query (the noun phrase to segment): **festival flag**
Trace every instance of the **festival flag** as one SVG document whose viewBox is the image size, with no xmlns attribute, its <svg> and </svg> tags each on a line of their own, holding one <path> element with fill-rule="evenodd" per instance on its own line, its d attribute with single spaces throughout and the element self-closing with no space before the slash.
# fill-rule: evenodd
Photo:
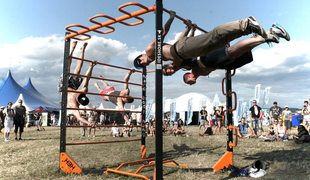
<svg viewBox="0 0 310 180">
<path fill-rule="evenodd" d="M 170 105 L 170 121 L 175 121 L 176 119 L 175 120 L 176 116 L 176 102 L 177 98 L 175 98 L 171 100 Z"/>
<path fill-rule="evenodd" d="M 163 114 L 162 120 L 166 119 L 165 118 L 165 105 L 166 97 L 163 97 L 163 107 L 162 116 Z"/>
<path fill-rule="evenodd" d="M 243 102 L 242 105 L 242 117 L 247 117 L 243 114 L 246 112 L 247 105 L 247 102 Z"/>
<path fill-rule="evenodd" d="M 237 102 L 237 109 L 236 107 L 237 116 L 235 120 L 235 124 L 237 124 L 240 120 L 242 116 L 242 106 L 244 98 L 242 97 L 238 99 Z"/>
<path fill-rule="evenodd" d="M 256 100 L 258 105 L 259 102 L 260 96 L 260 94 L 261 84 L 257 84 L 255 87 L 254 97 Z"/>
<path fill-rule="evenodd" d="M 263 100 L 265 105 L 267 105 L 269 101 L 270 89 L 272 88 L 269 86 L 268 85 L 265 89 L 264 96 L 264 100 Z"/>
<path fill-rule="evenodd" d="M 188 101 L 187 117 L 187 124 L 190 124 L 192 121 L 193 111 L 193 107 L 192 109 L 193 105 L 193 98 L 190 98 Z"/>
<path fill-rule="evenodd" d="M 215 95 L 212 105 L 213 103 L 213 105 L 217 110 L 219 105 L 220 105 L 220 101 L 218 96 L 216 93 Z"/>
<path fill-rule="evenodd" d="M 152 106 L 154 101 L 154 99 L 151 99 L 147 101 L 146 111 L 146 115 L 145 120 L 147 122 L 149 122 L 149 118 L 151 113 Z"/>
</svg>

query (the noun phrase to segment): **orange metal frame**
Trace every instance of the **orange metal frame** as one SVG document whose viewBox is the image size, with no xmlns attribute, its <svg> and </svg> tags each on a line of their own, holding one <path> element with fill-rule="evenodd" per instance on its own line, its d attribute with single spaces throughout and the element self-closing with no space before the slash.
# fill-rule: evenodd
<svg viewBox="0 0 310 180">
<path fill-rule="evenodd" d="M 71 34 L 66 35 L 65 40 L 70 39 L 70 38 L 83 41 L 91 38 L 91 36 L 87 33 L 92 31 L 98 33 L 102 34 L 106 34 L 114 32 L 115 28 L 110 25 L 118 23 L 128 26 L 135 26 L 143 23 L 144 19 L 138 16 L 151 12 L 155 12 L 156 6 L 147 7 L 135 2 L 129 2 L 118 7 L 118 10 L 125 15 L 117 18 L 114 18 L 104 14 L 99 14 L 89 18 L 89 21 L 95 25 L 91 27 L 87 27 L 79 24 L 73 24 L 65 27 L 67 31 L 71 32 Z M 117 168 L 115 170 L 111 169 L 106 170 L 105 173 L 111 172 L 130 176 L 137 177 L 145 179 L 150 179 L 144 175 L 138 174 L 144 167 L 155 166 L 155 158 L 146 159 L 146 149 L 144 145 L 141 146 L 142 154 L 142 159 L 137 161 L 127 162 L 122 164 Z M 82 173 L 82 169 L 65 153 L 61 153 L 60 158 L 60 167 L 64 172 L 71 173 L 75 173 L 79 174 Z M 118 170 L 125 165 L 145 162 L 147 161 L 151 161 L 147 164 L 142 166 L 134 173 L 131 173 Z M 132 140 L 109 141 L 97 142 L 68 143 L 65 145 L 72 145 L 95 144 L 104 143 L 121 142 L 136 141 L 141 139 L 134 139 Z M 173 160 L 167 160 L 162 163 L 166 165 L 180 166 L 184 167 L 188 169 L 187 165 L 177 163 Z M 136 6 L 142 9 L 131 13 L 124 10 L 124 8 L 129 6 Z M 127 23 L 123 21 L 131 18 L 136 18 L 138 21 L 134 23 Z M 131 70 L 127 68 L 121 68 L 117 66 L 109 65 L 104 63 L 96 62 L 99 64 L 118 68 L 127 70 Z M 104 18 L 109 19 L 102 23 L 95 20 L 97 18 Z M 82 59 L 75 57 L 71 57 L 75 59 L 91 62 L 91 60 Z M 176 18 L 184 22 L 186 20 L 177 15 L 176 14 Z M 208 32 L 203 29 L 198 27 L 196 28 L 206 33 Z M 169 10 L 163 8 L 163 12 L 169 13 Z M 98 30 L 101 28 L 107 28 L 108 30 L 104 31 Z M 73 30 L 73 28 L 81 28 L 80 31 Z M 109 80 L 111 79 L 106 79 L 94 77 L 93 78 L 105 80 Z M 84 93 L 86 94 L 101 95 L 96 93 Z M 73 110 L 78 110 L 78 108 L 66 108 Z M 130 84 L 142 86 L 140 84 L 136 84 L 127 82 Z M 156 72 L 153 70 L 151 71 L 146 71 L 148 73 Z M 78 38 L 77 36 L 82 36 L 82 38 Z M 116 81 L 120 83 L 125 83 L 120 81 Z M 86 77 L 88 76 L 78 75 L 81 76 Z M 135 99 L 141 99 L 140 97 Z M 155 171 L 154 173 L 154 179 L 155 177 Z M 141 71 L 135 71 L 138 72 L 143 72 Z M 93 110 L 91 109 L 85 109 L 88 110 Z M 76 75 L 71 73 L 70 73 L 72 75 Z M 110 80 L 115 82 L 115 80 Z"/>
<path fill-rule="evenodd" d="M 105 174 L 109 174 L 107 173 L 111 172 L 124 175 L 136 177 L 145 179 L 146 180 L 150 180 L 148 177 L 144 175 L 138 174 L 142 169 L 146 167 L 154 166 L 156 165 L 154 160 L 156 159 L 154 158 L 150 158 L 148 159 L 144 159 L 135 161 L 127 162 L 123 163 L 115 169 L 107 169 L 105 172 Z M 119 170 L 125 165 L 127 165 L 139 163 L 144 163 L 148 161 L 151 161 L 147 164 L 143 165 L 142 166 L 138 168 L 138 170 L 133 173 L 131 173 Z M 178 163 L 173 160 L 165 160 L 167 161 L 163 161 L 164 166 L 165 165 L 178 166 L 184 167 L 188 169 L 189 168 L 187 165 L 181 164 Z M 154 174 L 155 176 L 155 173 Z"/>
<path fill-rule="evenodd" d="M 118 7 L 118 10 L 125 15 L 122 16 L 117 18 L 114 18 L 110 16 L 103 14 L 99 14 L 89 18 L 89 21 L 95 25 L 91 27 L 87 27 L 79 24 L 74 24 L 67 26 L 66 25 L 66 30 L 72 33 L 68 35 L 67 34 L 66 39 L 70 38 L 74 39 L 81 40 L 81 41 L 90 39 L 92 37 L 88 34 L 85 34 L 92 31 L 98 33 L 102 34 L 106 34 L 111 33 L 115 31 L 115 28 L 110 25 L 117 23 L 120 23 L 127 26 L 135 26 L 143 23 L 144 19 L 138 16 L 151 12 L 155 12 L 156 8 L 156 6 L 147 7 L 135 2 L 129 2 Z M 129 6 L 137 6 L 141 8 L 142 9 L 131 13 L 130 13 L 124 10 L 124 8 Z M 108 19 L 108 21 L 103 22 L 103 23 L 95 21 L 94 19 L 98 18 L 101 17 Z M 137 22 L 133 23 L 129 23 L 123 22 L 126 20 L 131 18 L 134 18 L 138 20 Z M 105 31 L 99 31 L 98 29 L 102 28 L 104 27 L 109 29 L 111 30 Z M 185 19 L 181 18 L 180 16 L 176 15 L 176 19 L 177 18 L 185 23 Z M 208 32 L 198 26 L 197 29 L 198 29 L 206 33 Z M 83 30 L 78 31 L 71 29 L 74 28 L 80 28 Z M 169 13 L 169 10 L 163 8 L 163 12 Z M 76 38 L 78 37 L 75 37 L 80 35 L 85 37 L 83 38 Z"/>
</svg>

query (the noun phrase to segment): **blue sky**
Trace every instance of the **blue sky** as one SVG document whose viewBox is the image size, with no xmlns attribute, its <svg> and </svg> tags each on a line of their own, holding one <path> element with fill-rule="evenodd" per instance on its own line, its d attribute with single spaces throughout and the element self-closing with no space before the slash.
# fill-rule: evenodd
<svg viewBox="0 0 310 180">
<path fill-rule="evenodd" d="M 310 55 L 309 51 L 310 39 L 308 35 L 309 28 L 310 13 L 308 9 L 310 4 L 308 0 L 293 1 L 287 0 L 260 1 L 244 0 L 227 1 L 221 0 L 214 1 L 208 0 L 185 1 L 179 0 L 163 0 L 164 7 L 169 10 L 174 10 L 183 18 L 190 19 L 200 27 L 208 31 L 221 24 L 232 21 L 243 19 L 253 15 L 267 31 L 275 21 L 279 23 L 291 34 L 291 42 L 280 39 L 280 44 L 275 44 L 270 48 L 266 43 L 253 50 L 254 62 L 239 69 L 233 80 L 233 88 L 238 93 L 238 97 L 244 97 L 246 101 L 254 95 L 254 88 L 256 84 L 261 84 L 263 89 L 267 86 L 271 86 L 270 102 L 277 101 L 280 106 L 301 107 L 304 100 L 308 100 L 310 93 L 308 88 L 310 64 L 309 66 Z M 51 1 L 21 0 L 0 0 L 0 52 L 2 56 L 0 71 L 0 81 L 4 78 L 9 68 L 17 82 L 23 85 L 27 82 L 27 78 L 31 76 L 33 83 L 41 93 L 56 102 L 61 100 L 56 88 L 62 69 L 63 47 L 64 42 L 65 26 L 72 24 L 79 24 L 87 26 L 92 26 L 88 19 L 97 14 L 104 14 L 114 17 L 123 16 L 117 9 L 119 5 L 129 2 L 122 0 L 94 0 L 90 1 L 74 0 L 55 0 Z M 149 13 L 142 16 L 145 20 L 144 24 L 133 27 L 129 27 L 118 24 L 114 33 L 104 35 L 91 33 L 94 37 L 90 40 L 86 51 L 85 58 L 113 64 L 131 68 L 132 57 L 143 50 L 154 37 L 155 31 L 154 13 Z M 197 92 L 206 95 L 211 99 L 218 93 L 222 102 L 226 99 L 221 93 L 221 80 L 224 75 L 224 70 L 217 70 L 208 77 L 201 78 L 195 86 L 187 86 L 182 83 L 182 71 L 174 76 L 164 78 L 164 93 L 167 98 L 174 98 L 188 92 Z M 96 67 L 95 76 L 100 75 L 122 80 L 126 72 L 120 71 L 115 75 L 113 70 L 101 67 Z M 180 20 L 175 20 L 165 41 L 171 41 L 175 39 L 176 34 L 184 30 L 185 25 Z M 154 75 L 150 75 L 148 79 L 148 98 L 154 98 Z M 144 0 L 135 1 L 147 6 L 152 6 L 156 1 Z M 140 91 L 132 88 L 132 94 L 140 97 Z M 131 79 L 139 83 L 141 77 L 137 75 Z M 93 105 L 101 101 L 97 98 L 93 98 Z M 39 73 L 29 71 L 31 67 L 37 69 Z M 134 11 L 139 9 L 129 7 L 127 11 Z M 164 13 L 164 23 L 168 16 Z M 153 63 L 148 70 L 154 69 Z M 104 101 L 104 105 L 113 105 Z M 79 42 L 78 46 L 82 46 L 83 42 Z M 77 48 L 76 57 L 79 52 Z M 95 91 L 92 86 L 91 91 Z M 114 85 L 121 88 L 122 86 Z"/>
</svg>

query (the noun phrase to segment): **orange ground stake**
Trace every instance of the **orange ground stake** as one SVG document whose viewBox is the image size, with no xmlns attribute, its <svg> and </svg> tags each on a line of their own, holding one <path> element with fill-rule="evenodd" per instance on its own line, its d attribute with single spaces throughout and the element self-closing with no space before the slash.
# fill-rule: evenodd
<svg viewBox="0 0 310 180">
<path fill-rule="evenodd" d="M 213 167 L 213 171 L 218 171 L 225 168 L 226 167 L 227 169 L 229 165 L 233 165 L 233 152 L 231 152 L 227 151 L 222 157 Z"/>
<path fill-rule="evenodd" d="M 60 154 L 60 169 L 65 172 L 67 173 L 71 173 L 80 174 L 82 173 L 82 169 L 81 168 L 70 156 L 63 152 L 61 153 Z"/>
</svg>

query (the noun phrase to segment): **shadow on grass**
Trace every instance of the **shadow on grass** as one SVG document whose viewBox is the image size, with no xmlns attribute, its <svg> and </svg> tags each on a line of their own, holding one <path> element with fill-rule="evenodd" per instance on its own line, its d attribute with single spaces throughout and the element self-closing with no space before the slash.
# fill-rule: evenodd
<svg viewBox="0 0 310 180">
<path fill-rule="evenodd" d="M 203 154 L 203 153 L 216 151 L 217 149 L 221 148 L 220 146 L 216 147 L 196 147 L 192 148 L 186 145 L 187 144 L 182 144 L 180 145 L 173 145 L 173 150 L 171 150 L 163 152 L 163 155 L 164 159 L 171 159 L 179 157 L 184 157 L 189 156 L 195 154 Z M 149 158 L 153 158 L 155 157 L 155 153 L 150 153 L 149 156 Z"/>
</svg>

